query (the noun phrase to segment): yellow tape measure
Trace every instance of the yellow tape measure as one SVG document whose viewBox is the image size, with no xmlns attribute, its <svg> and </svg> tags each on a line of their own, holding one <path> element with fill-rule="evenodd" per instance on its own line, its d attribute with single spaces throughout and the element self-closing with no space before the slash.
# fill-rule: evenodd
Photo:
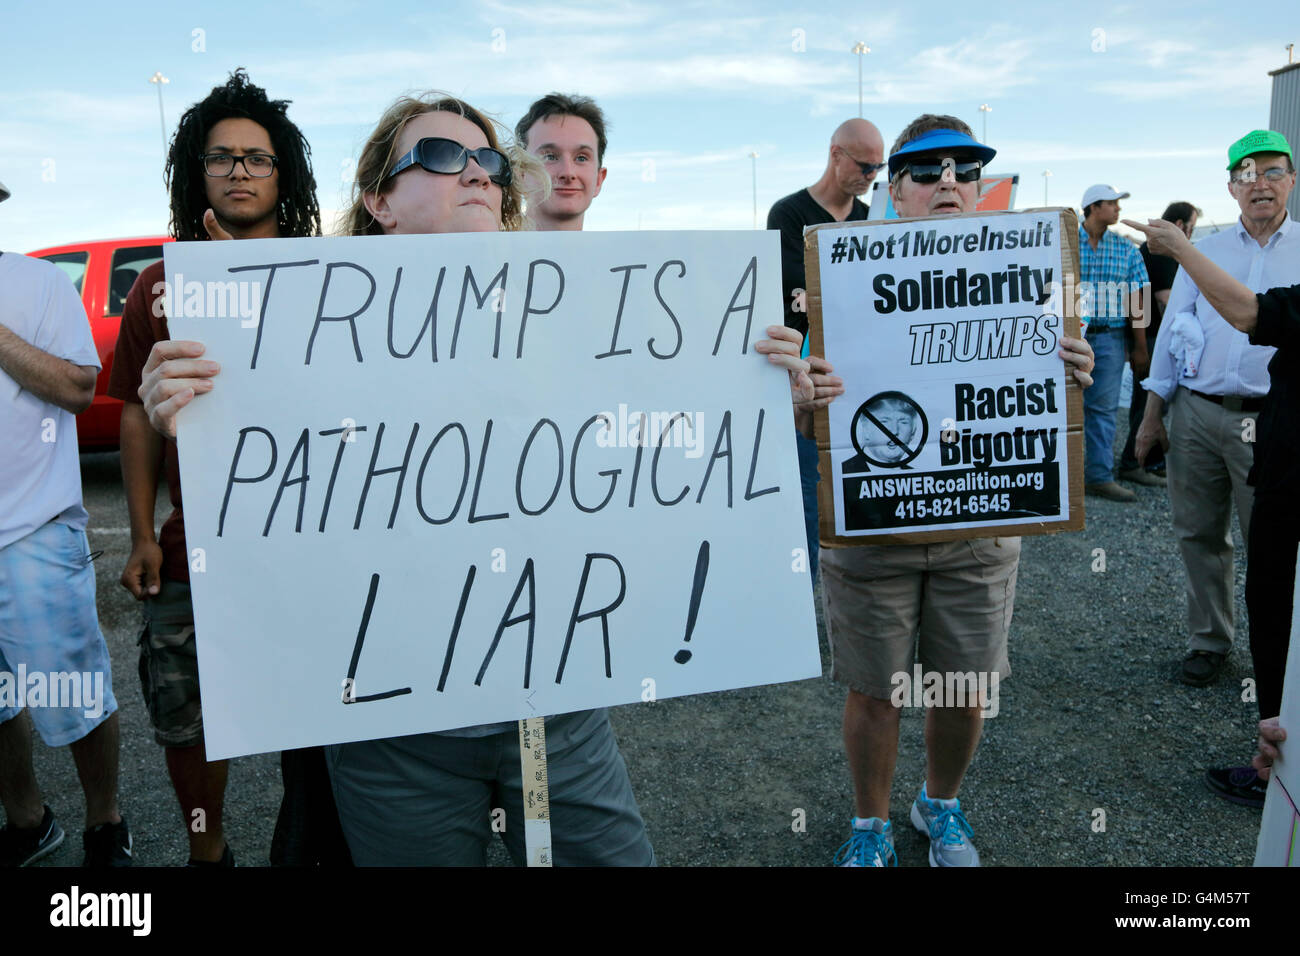
<svg viewBox="0 0 1300 956">
<path fill-rule="evenodd" d="M 550 813 L 544 720 L 541 716 L 519 720 L 518 727 L 520 744 L 526 856 L 528 866 L 549 867 L 553 865 L 551 847 Z"/>
</svg>

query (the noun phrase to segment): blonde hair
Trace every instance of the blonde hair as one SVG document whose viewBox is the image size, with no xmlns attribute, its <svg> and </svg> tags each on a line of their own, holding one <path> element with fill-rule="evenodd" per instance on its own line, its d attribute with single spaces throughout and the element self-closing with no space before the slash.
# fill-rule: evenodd
<svg viewBox="0 0 1300 956">
<path fill-rule="evenodd" d="M 525 201 L 540 202 L 550 193 L 550 178 L 541 162 L 512 143 L 503 146 L 494 122 L 468 103 L 439 91 L 430 91 L 417 95 L 399 97 L 385 112 L 361 151 L 352 188 L 351 205 L 342 220 L 342 231 L 348 235 L 380 235 L 384 231 L 364 204 L 365 194 L 382 194 L 390 188 L 387 178 L 400 157 L 396 153 L 402 132 L 410 119 L 427 113 L 445 111 L 461 116 L 482 129 L 490 147 L 505 153 L 511 164 L 512 176 L 511 185 L 502 187 L 501 226 L 504 231 L 517 231 L 528 227 L 524 214 Z"/>
</svg>

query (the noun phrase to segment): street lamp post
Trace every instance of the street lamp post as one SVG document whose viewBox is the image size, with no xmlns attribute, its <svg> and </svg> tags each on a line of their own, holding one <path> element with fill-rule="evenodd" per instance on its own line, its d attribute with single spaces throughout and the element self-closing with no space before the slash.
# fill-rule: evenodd
<svg viewBox="0 0 1300 956">
<path fill-rule="evenodd" d="M 756 181 L 756 162 L 758 155 L 757 151 L 752 151 L 748 154 L 751 159 L 751 167 L 753 195 L 753 228 L 757 230 L 757 204 Z"/>
<path fill-rule="evenodd" d="M 863 118 L 862 61 L 863 55 L 870 52 L 870 48 L 862 41 L 858 41 L 852 49 L 852 52 L 858 56 L 858 85 L 859 117 Z"/>
<path fill-rule="evenodd" d="M 1049 170 L 1044 170 L 1042 173 L 1044 184 L 1044 206 L 1048 206 L 1048 180 L 1054 174 Z"/>
<path fill-rule="evenodd" d="M 149 78 L 149 82 L 157 87 L 160 121 L 160 129 L 162 141 L 164 160 L 165 164 L 167 153 L 167 149 L 166 126 L 163 109 L 162 92 L 162 86 L 170 82 L 160 71 L 156 71 L 154 75 Z"/>
<path fill-rule="evenodd" d="M 992 111 L 992 107 L 987 104 L 981 104 L 979 109 L 983 115 L 982 138 L 983 142 L 987 144 L 987 114 Z"/>
</svg>

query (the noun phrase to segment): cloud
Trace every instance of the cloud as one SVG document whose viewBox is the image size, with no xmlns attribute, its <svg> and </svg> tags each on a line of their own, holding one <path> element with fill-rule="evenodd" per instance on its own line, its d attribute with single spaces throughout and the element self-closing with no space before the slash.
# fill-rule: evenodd
<svg viewBox="0 0 1300 956">
<path fill-rule="evenodd" d="M 1128 102 L 1148 102 L 1157 101 L 1184 102 L 1196 100 L 1223 103 L 1243 98 L 1260 99 L 1268 96 L 1269 84 L 1268 71 L 1278 65 L 1279 56 L 1273 46 L 1256 45 L 1233 48 L 1199 48 L 1174 41 L 1162 41 L 1144 45 L 1139 58 L 1142 66 L 1120 62 L 1116 77 L 1089 84 L 1088 90 L 1101 96 Z"/>
<path fill-rule="evenodd" d="M 640 172 L 649 163 L 653 163 L 656 170 L 689 169 L 733 163 L 748 163 L 750 151 L 758 151 L 761 165 L 763 156 L 776 148 L 771 144 L 739 147 L 732 150 L 693 154 L 667 150 L 652 150 L 628 151 L 621 153 L 616 161 L 610 161 L 609 168 L 616 174 L 628 175 Z"/>
<path fill-rule="evenodd" d="M 1033 54 L 1031 42 L 1023 37 L 1003 37 L 1003 28 L 996 28 L 980 36 L 945 45 L 931 46 L 919 50 L 885 75 L 878 68 L 872 71 L 869 57 L 864 75 L 863 103 L 875 105 L 932 104 L 972 103 L 972 89 L 978 90 L 981 98 L 988 99 L 1003 96 L 1015 88 L 1035 84 L 1039 80 L 1028 66 Z M 856 67 L 849 66 L 844 77 L 823 85 L 811 110 L 813 116 L 842 112 L 842 107 L 857 104 Z"/>
<path fill-rule="evenodd" d="M 605 0 L 601 4 L 589 6 L 555 3 L 545 4 L 515 4 L 500 2 L 489 2 L 482 4 L 482 19 L 508 29 L 515 24 L 526 24 L 550 28 L 572 29 L 576 28 L 621 29 L 637 27 L 662 17 L 662 11 L 647 5 L 619 0 Z"/>
<path fill-rule="evenodd" d="M 125 134 L 157 124 L 157 99 L 152 90 L 142 91 L 138 96 L 108 95 L 93 95 L 65 89 L 35 88 L 12 93 L 0 91 L 0 112 L 7 122 L 27 121 L 49 127 L 51 117 L 74 123 L 80 133 L 111 134 L 115 142 Z M 23 141 L 5 138 L 6 144 Z"/>
<path fill-rule="evenodd" d="M 407 20 L 411 33 L 429 32 L 430 41 L 354 52 L 306 51 L 249 67 L 269 87 L 292 90 L 294 119 L 303 124 L 355 125 L 358 117 L 375 116 L 400 90 L 440 88 L 487 108 L 504 100 L 531 99 L 547 89 L 580 90 L 599 99 L 659 97 L 685 94 L 756 95 L 782 102 L 817 100 L 833 89 L 846 90 L 846 98 L 856 98 L 857 58 L 848 52 L 857 35 L 885 44 L 896 29 L 894 16 L 885 16 L 865 31 L 852 30 L 832 17 L 817 15 L 754 16 L 749 8 L 735 7 L 736 16 L 722 16 L 715 5 L 674 5 L 671 15 L 643 4 L 626 2 L 587 9 L 557 3 L 534 7 L 499 2 L 484 6 L 479 29 L 472 24 L 450 33 L 438 18 L 417 15 Z M 806 51 L 794 51 L 791 36 L 795 29 L 804 31 Z M 496 24 L 505 32 L 494 43 Z"/>
<path fill-rule="evenodd" d="M 1146 64 L 1153 68 L 1163 68 L 1172 56 L 1181 56 L 1196 53 L 1196 47 L 1188 43 L 1171 40 L 1159 40 L 1142 45 Z"/>
<path fill-rule="evenodd" d="M 1089 145 L 1055 142 L 1003 140 L 997 142 L 999 167 L 1008 162 L 1050 162 L 1061 163 L 1073 161 L 1089 162 L 1110 161 L 1141 161 L 1170 158 L 1200 158 L 1220 155 L 1223 151 L 1221 147 L 1181 146 L 1131 147 L 1106 143 Z"/>
</svg>

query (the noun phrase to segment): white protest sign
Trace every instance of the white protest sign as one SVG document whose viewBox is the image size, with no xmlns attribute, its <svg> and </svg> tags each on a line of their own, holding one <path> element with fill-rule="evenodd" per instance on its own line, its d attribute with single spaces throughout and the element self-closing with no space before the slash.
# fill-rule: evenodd
<svg viewBox="0 0 1300 956">
<path fill-rule="evenodd" d="M 1273 765 L 1268 783 L 1258 839 L 1254 866 L 1300 867 L 1300 760 L 1295 755 L 1300 745 L 1294 742 L 1300 739 L 1300 576 L 1294 589 L 1292 624 L 1279 718 L 1279 725 L 1288 732 L 1290 739 L 1278 745 L 1279 758 Z"/>
<path fill-rule="evenodd" d="M 752 348 L 781 317 L 778 245 L 773 233 L 529 233 L 176 243 L 166 246 L 170 335 L 203 342 L 222 372 L 178 417 L 178 438 L 209 758 L 444 729 L 817 676 L 821 673 L 806 556 L 788 377 Z"/>
<path fill-rule="evenodd" d="M 893 540 L 923 532 L 932 540 L 1083 526 L 1081 502 L 1072 511 L 1070 469 L 1081 468 L 1078 421 L 1066 411 L 1079 400 L 1057 353 L 1061 334 L 1078 334 L 1064 324 L 1064 290 L 1073 276 L 1072 236 L 1060 211 L 1042 210 L 1019 214 L 993 214 L 820 227 L 810 234 L 816 272 L 812 349 L 822 349 L 845 383 L 846 393 L 820 415 L 818 437 L 823 453 L 823 538 Z"/>
</svg>

